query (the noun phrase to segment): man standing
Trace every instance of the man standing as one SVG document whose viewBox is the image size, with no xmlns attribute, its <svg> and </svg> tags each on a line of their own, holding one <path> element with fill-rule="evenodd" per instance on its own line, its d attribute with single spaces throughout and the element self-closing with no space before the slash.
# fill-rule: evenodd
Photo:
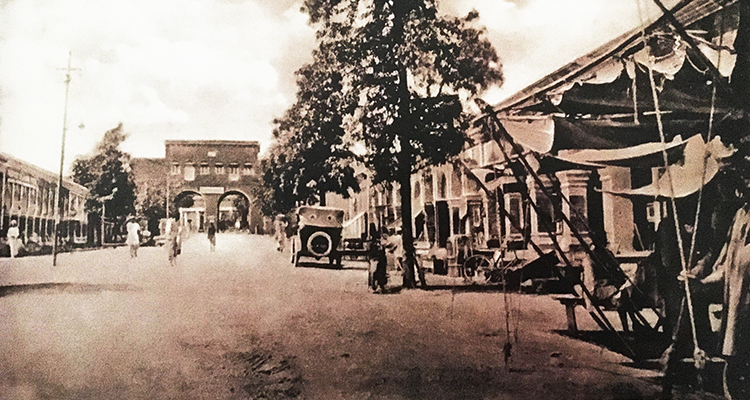
<svg viewBox="0 0 750 400">
<path fill-rule="evenodd" d="M 286 241 L 286 229 L 288 225 L 286 218 L 286 216 L 282 214 L 278 214 L 275 218 L 274 223 L 275 234 L 274 235 L 275 239 L 278 243 L 277 251 L 281 252 L 284 250 Z"/>
<path fill-rule="evenodd" d="M 721 331 L 723 340 L 721 349 L 726 361 L 724 376 L 724 384 L 725 394 L 728 399 L 743 399 L 750 398 L 750 369 L 750 325 L 747 321 L 750 317 L 750 204 L 746 204 L 736 212 L 733 224 L 727 236 L 727 240 L 713 268 L 713 272 L 700 281 L 705 284 L 724 281 L 724 294 Z"/>
<path fill-rule="evenodd" d="M 126 243 L 129 247 L 131 259 L 137 257 L 137 253 L 140 243 L 140 226 L 134 217 L 130 217 L 126 225 L 127 235 Z"/>
<path fill-rule="evenodd" d="M 216 225 L 215 227 L 214 221 L 210 221 L 207 229 L 207 233 L 208 239 L 210 243 L 210 251 L 213 252 L 215 251 L 216 241 Z"/>
<path fill-rule="evenodd" d="M 7 238 L 10 250 L 10 257 L 15 258 L 19 251 L 21 242 L 20 241 L 20 232 L 18 228 L 18 223 L 15 219 L 10 221 L 10 226 L 7 232 Z"/>
</svg>

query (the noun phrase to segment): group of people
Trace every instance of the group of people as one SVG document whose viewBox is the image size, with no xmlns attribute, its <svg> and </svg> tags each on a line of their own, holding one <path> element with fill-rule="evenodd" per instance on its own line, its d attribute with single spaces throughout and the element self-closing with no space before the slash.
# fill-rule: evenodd
<svg viewBox="0 0 750 400">
<path fill-rule="evenodd" d="M 381 293 L 385 293 L 388 276 L 388 270 L 402 271 L 403 283 L 404 287 L 415 288 L 417 281 L 425 289 L 426 283 L 424 272 L 414 254 L 410 256 L 404 251 L 402 233 L 394 229 L 383 230 L 382 232 L 378 231 L 373 224 L 370 227 L 370 285 L 375 292 L 380 288 Z"/>
<path fill-rule="evenodd" d="M 750 204 L 732 196 L 720 199 L 721 190 L 715 190 L 716 197 L 710 202 L 704 201 L 698 209 L 697 196 L 677 200 L 677 213 L 670 209 L 657 228 L 655 248 L 650 260 L 653 265 L 663 316 L 663 330 L 672 337 L 672 344 L 662 355 L 665 377 L 665 390 L 680 382 L 698 382 L 702 380 L 701 373 L 712 354 L 722 356 L 725 360 L 724 382 L 725 394 L 729 399 L 750 399 L 750 325 L 747 321 L 750 317 Z M 718 338 L 713 333 L 709 308 L 710 304 L 722 304 L 721 327 Z M 686 378 L 684 368 L 678 368 L 683 359 L 693 359 L 695 376 Z M 695 227 L 696 215 L 698 223 Z"/>
<path fill-rule="evenodd" d="M 168 258 L 170 265 L 176 266 L 177 260 L 177 256 L 181 254 L 184 237 L 184 229 L 180 221 L 171 218 L 166 221 L 164 228 L 166 241 L 165 246 L 167 250 Z M 137 257 L 137 252 L 140 245 L 141 237 L 141 230 L 140 225 L 134 217 L 131 217 L 126 224 L 127 236 L 126 243 L 129 248 L 131 258 Z M 211 252 L 215 252 L 217 227 L 214 221 L 209 221 L 206 228 L 207 236 Z"/>
</svg>

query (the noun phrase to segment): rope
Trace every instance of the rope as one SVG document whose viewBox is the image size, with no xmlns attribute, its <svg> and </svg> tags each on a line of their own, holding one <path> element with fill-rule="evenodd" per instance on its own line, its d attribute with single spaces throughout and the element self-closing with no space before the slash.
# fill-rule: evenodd
<svg viewBox="0 0 750 400">
<path fill-rule="evenodd" d="M 682 270 L 684 275 L 688 273 L 679 221 L 674 193 L 674 186 L 673 177 L 668 165 L 668 157 L 666 149 L 666 140 L 662 123 L 658 97 L 651 60 L 650 48 L 649 48 L 648 61 L 648 76 L 652 94 L 657 125 L 662 145 L 662 155 L 667 176 L 669 180 L 670 188 L 670 201 L 673 212 L 673 219 L 676 235 Z M 699 362 L 699 355 L 703 354 L 704 356 L 700 358 L 705 359 L 705 353 L 700 348 L 697 338 L 697 333 L 692 302 L 692 298 L 688 280 L 686 278 L 684 282 L 687 306 L 689 313 L 694 349 L 694 356 L 696 369 L 702 369 L 705 365 L 705 361 Z M 646 40 L 645 28 L 640 1 L 638 0 L 638 9 L 641 20 L 641 34 L 644 47 L 648 48 Z"/>
<path fill-rule="evenodd" d="M 496 261 L 500 263 L 502 281 L 505 315 L 506 342 L 503 347 L 504 360 L 506 369 L 510 369 L 510 363 L 512 354 L 511 331 L 511 325 L 510 321 L 511 315 L 511 310 L 509 306 L 509 298 L 507 288 L 507 282 L 505 278 L 505 261 L 504 263 L 505 253 L 503 249 L 500 258 Z"/>
</svg>

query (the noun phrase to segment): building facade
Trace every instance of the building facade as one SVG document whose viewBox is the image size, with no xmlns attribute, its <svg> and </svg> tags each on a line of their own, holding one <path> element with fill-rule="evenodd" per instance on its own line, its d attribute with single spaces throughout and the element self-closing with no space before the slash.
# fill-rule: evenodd
<svg viewBox="0 0 750 400">
<path fill-rule="evenodd" d="M 182 207 L 178 210 L 166 210 L 169 215 L 179 210 L 181 222 L 193 230 L 202 230 L 208 221 L 214 221 L 220 225 L 230 225 L 228 221 L 240 223 L 237 228 L 246 229 L 252 232 L 263 232 L 263 223 L 261 215 L 253 205 L 252 198 L 252 187 L 260 183 L 257 170 L 259 143 L 254 141 L 196 140 L 167 140 L 165 144 L 165 159 L 143 159 L 135 158 L 131 162 L 139 192 L 150 190 L 157 191 L 168 199 L 167 208 L 173 207 L 187 196 L 192 196 L 195 200 L 189 207 Z M 220 206 L 226 198 L 242 198 L 248 207 L 246 214 L 232 204 Z"/>
<path fill-rule="evenodd" d="M 0 154 L 0 237 L 4 239 L 11 220 L 16 220 L 25 243 L 32 241 L 40 245 L 52 245 L 55 226 L 55 198 L 59 175 L 18 159 L 6 154 Z M 60 195 L 61 213 L 59 234 L 62 245 L 82 245 L 86 244 L 88 219 L 84 207 L 88 190 L 65 177 Z"/>
</svg>

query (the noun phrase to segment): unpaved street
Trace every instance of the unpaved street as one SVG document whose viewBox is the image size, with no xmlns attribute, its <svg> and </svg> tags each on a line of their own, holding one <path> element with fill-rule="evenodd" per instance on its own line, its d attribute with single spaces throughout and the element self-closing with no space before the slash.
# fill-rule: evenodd
<svg viewBox="0 0 750 400">
<path fill-rule="evenodd" d="M 209 254 L 207 240 L 201 235 L 187 240 L 176 268 L 170 267 L 163 248 L 141 248 L 138 259 L 130 259 L 126 248 L 110 249 L 59 255 L 59 267 L 51 268 L 51 257 L 0 259 L 0 399 L 244 399 L 249 398 L 354 399 L 653 399 L 658 392 L 654 373 L 621 365 L 628 359 L 604 349 L 558 335 L 552 330 L 565 328 L 564 309 L 548 297 L 512 294 L 509 299 L 512 357 L 506 367 L 502 349 L 507 340 L 503 291 L 407 290 L 384 295 L 373 294 L 367 289 L 365 265 L 349 262 L 344 270 L 292 267 L 286 253 L 278 253 L 270 237 L 225 234 L 218 237 L 217 251 Z M 579 311 L 579 327 L 594 330 L 593 323 Z M 390 284 L 397 285 L 400 277 L 392 275 Z"/>
</svg>

